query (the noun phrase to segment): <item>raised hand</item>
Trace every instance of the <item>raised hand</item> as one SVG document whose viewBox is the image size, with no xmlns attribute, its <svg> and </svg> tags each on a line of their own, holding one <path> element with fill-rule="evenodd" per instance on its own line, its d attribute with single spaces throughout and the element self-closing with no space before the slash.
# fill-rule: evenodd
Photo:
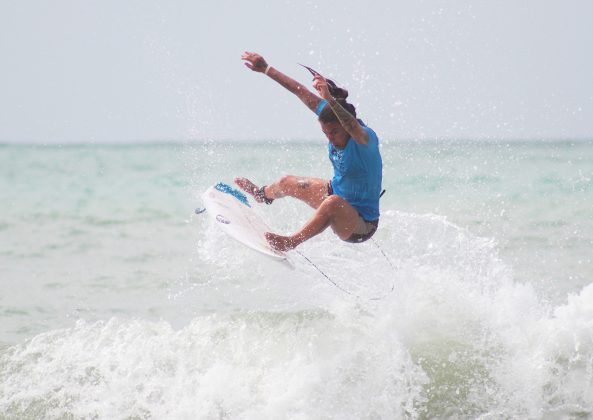
<svg viewBox="0 0 593 420">
<path fill-rule="evenodd" d="M 328 100 L 331 96 L 329 89 L 327 80 L 321 75 L 317 73 L 314 77 L 313 80 L 313 86 L 319 93 L 322 98 Z"/>
<path fill-rule="evenodd" d="M 264 58 L 260 55 L 256 53 L 252 52 L 247 52 L 247 51 L 242 54 L 241 59 L 245 61 L 244 65 L 253 71 L 258 72 L 265 72 L 268 65 Z"/>
</svg>

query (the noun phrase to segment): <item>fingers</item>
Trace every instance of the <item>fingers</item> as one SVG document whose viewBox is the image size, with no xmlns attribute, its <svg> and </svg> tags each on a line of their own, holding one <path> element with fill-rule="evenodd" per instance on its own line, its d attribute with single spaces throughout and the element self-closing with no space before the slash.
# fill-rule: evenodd
<svg viewBox="0 0 593 420">
<path fill-rule="evenodd" d="M 319 91 L 325 87 L 327 87 L 327 83 L 325 79 L 321 76 L 315 76 L 315 77 L 313 80 L 313 87 Z"/>
<path fill-rule="evenodd" d="M 241 59 L 247 61 L 243 63 L 247 68 L 253 71 L 255 62 L 254 53 L 249 52 L 245 51 L 241 56 Z"/>
<path fill-rule="evenodd" d="M 259 54 L 252 52 L 245 51 L 242 55 L 241 58 L 245 60 L 255 60 L 260 57 L 261 57 Z"/>
<path fill-rule="evenodd" d="M 313 82 L 313 86 L 318 92 L 322 98 L 327 99 L 328 99 L 329 95 L 329 89 L 327 81 L 324 77 L 320 75 L 316 75 Z"/>
</svg>

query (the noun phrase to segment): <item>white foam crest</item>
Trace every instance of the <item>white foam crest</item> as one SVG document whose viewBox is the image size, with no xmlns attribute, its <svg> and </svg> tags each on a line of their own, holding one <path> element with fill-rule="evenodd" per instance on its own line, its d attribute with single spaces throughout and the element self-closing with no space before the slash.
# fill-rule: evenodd
<svg viewBox="0 0 593 420">
<path fill-rule="evenodd" d="M 508 405 L 516 407 L 517 412 L 521 406 L 524 414 L 534 418 L 549 415 L 559 417 L 590 416 L 593 412 L 593 283 L 584 288 L 577 294 L 570 295 L 566 304 L 551 309 L 548 313 L 542 314 L 541 306 L 532 296 L 524 295 L 513 300 L 508 299 L 512 304 L 500 309 L 506 313 L 493 321 L 492 329 L 498 332 L 497 337 L 501 346 L 500 361 L 491 371 L 503 391 L 499 393 L 508 397 Z"/>
<path fill-rule="evenodd" d="M 408 415 L 414 417 L 424 375 L 412 362 L 393 332 L 384 331 L 366 322 L 353 323 L 324 311 L 276 314 L 270 313 L 246 313 L 224 316 L 197 317 L 184 329 L 175 332 L 169 324 L 138 321 L 125 322 L 117 319 L 91 324 L 80 322 L 73 328 L 42 334 L 25 344 L 13 347 L 0 358 L 3 390 L 0 400 L 0 411 L 19 417 L 56 417 L 73 416 L 107 418 L 137 417 L 168 418 L 363 418 L 369 415 L 379 418 L 401 418 Z"/>
</svg>

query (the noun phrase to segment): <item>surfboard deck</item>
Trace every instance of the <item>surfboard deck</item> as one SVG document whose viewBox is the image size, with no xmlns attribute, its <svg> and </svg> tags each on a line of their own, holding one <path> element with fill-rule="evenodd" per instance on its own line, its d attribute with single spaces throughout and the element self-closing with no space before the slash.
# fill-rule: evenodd
<svg viewBox="0 0 593 420">
<path fill-rule="evenodd" d="M 244 245 L 267 256 L 276 260 L 290 262 L 284 252 L 274 250 L 267 241 L 264 234 L 271 230 L 261 217 L 254 211 L 246 196 L 240 191 L 224 183 L 219 183 L 206 190 L 202 196 L 203 204 L 210 216 L 221 230 Z"/>
</svg>

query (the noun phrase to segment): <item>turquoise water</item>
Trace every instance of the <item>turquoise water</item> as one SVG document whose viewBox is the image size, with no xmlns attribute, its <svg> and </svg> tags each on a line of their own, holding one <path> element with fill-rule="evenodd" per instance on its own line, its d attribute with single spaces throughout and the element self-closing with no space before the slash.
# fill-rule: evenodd
<svg viewBox="0 0 593 420">
<path fill-rule="evenodd" d="M 207 185 L 242 174 L 261 184 L 287 173 L 328 178 L 332 174 L 324 143 L 209 143 L 165 145 L 0 146 L 0 282 L 0 411 L 7 418 L 428 418 L 440 417 L 531 418 L 592 417 L 593 411 L 593 142 L 384 142 L 384 189 L 381 224 L 373 242 L 355 246 L 337 241 L 329 231 L 303 245 L 301 251 L 342 287 L 361 297 L 357 299 L 335 288 L 302 258 L 293 255 L 294 271 L 274 263 L 226 238 L 205 216 L 193 214 Z M 305 205 L 288 199 L 257 209 L 277 232 L 292 232 L 312 214 Z M 382 301 L 368 301 L 367 296 L 386 295 Z"/>
</svg>

